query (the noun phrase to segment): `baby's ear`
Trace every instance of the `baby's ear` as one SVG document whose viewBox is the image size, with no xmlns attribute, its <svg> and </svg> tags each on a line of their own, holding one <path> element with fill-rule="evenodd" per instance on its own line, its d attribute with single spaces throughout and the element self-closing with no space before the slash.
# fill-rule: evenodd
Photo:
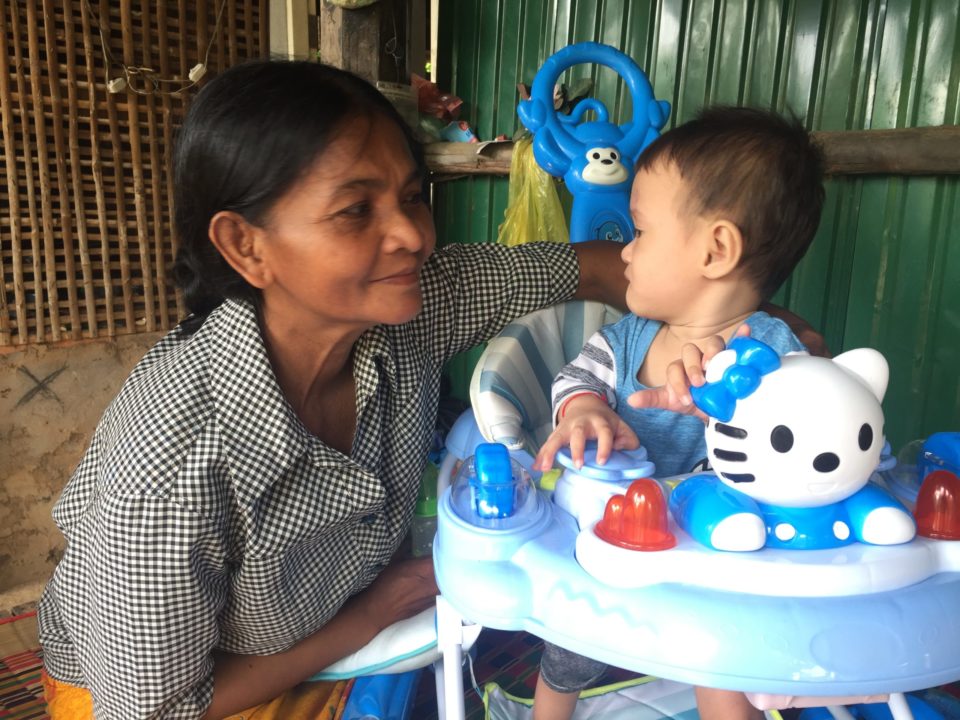
<svg viewBox="0 0 960 720">
<path fill-rule="evenodd" d="M 739 227 L 733 222 L 723 219 L 717 219 L 710 225 L 704 237 L 703 269 L 704 277 L 711 279 L 718 279 L 727 275 L 737 268 L 740 262 L 743 251 L 743 238 Z"/>
</svg>

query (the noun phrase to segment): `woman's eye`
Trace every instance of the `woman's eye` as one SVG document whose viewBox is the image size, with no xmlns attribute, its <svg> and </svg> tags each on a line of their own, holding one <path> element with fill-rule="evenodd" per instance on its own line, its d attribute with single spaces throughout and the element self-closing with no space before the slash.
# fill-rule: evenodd
<svg viewBox="0 0 960 720">
<path fill-rule="evenodd" d="M 635 227 L 633 235 L 634 239 L 638 239 L 642 236 L 643 232 L 641 229 Z"/>
<path fill-rule="evenodd" d="M 347 207 L 341 210 L 337 214 L 340 216 L 353 219 L 354 218 L 361 218 L 367 216 L 370 212 L 370 205 L 364 201 Z"/>
<path fill-rule="evenodd" d="M 410 194 L 405 198 L 404 203 L 408 205 L 417 205 L 425 202 L 424 194 L 419 190 L 415 192 Z"/>
</svg>

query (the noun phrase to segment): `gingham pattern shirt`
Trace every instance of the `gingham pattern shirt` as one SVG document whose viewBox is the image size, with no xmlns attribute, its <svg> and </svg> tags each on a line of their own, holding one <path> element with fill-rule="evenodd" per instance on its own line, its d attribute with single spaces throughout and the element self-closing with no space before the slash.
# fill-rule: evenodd
<svg viewBox="0 0 960 720">
<path fill-rule="evenodd" d="M 442 366 L 449 357 L 493 336 L 512 318 L 570 297 L 579 283 L 576 257 L 568 244 L 538 243 L 510 249 L 495 245 L 451 245 L 431 256 L 423 271 L 424 310 L 405 326 L 376 326 L 359 338 L 354 353 L 357 429 L 350 458 L 324 445 L 304 428 L 283 396 L 272 372 L 251 304 L 228 301 L 212 313 L 195 335 L 173 330 L 142 359 L 103 416 L 86 453 L 54 509 L 54 518 L 67 539 L 66 551 L 44 593 L 38 614 L 46 671 L 55 679 L 91 689 L 98 719 L 199 718 L 212 700 L 212 650 L 263 655 L 285 650 L 329 622 L 347 598 L 366 587 L 389 561 L 408 529 L 435 423 Z"/>
</svg>

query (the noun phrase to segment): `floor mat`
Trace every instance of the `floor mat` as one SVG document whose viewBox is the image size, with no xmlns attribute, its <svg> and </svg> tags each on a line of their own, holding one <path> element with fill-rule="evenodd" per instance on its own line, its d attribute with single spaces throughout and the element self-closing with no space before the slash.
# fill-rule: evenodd
<svg viewBox="0 0 960 720">
<path fill-rule="evenodd" d="M 37 629 L 35 612 L 20 616 L 0 619 L 0 716 L 5 720 L 39 720 L 47 718 L 40 677 L 42 662 L 37 641 Z"/>
</svg>

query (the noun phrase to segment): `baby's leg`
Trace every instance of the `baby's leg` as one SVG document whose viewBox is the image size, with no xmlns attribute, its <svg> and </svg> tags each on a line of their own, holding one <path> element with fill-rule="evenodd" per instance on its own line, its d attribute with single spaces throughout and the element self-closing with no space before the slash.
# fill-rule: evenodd
<svg viewBox="0 0 960 720">
<path fill-rule="evenodd" d="M 563 693 L 555 690 L 546 684 L 541 673 L 538 678 L 535 693 L 533 709 L 533 720 L 567 720 L 572 716 L 578 700 L 579 691 Z"/>
<path fill-rule="evenodd" d="M 701 720 L 763 720 L 764 714 L 750 703 L 742 692 L 722 690 L 710 688 L 699 687 L 695 688 L 697 707 Z"/>
<path fill-rule="evenodd" d="M 605 664 L 545 642 L 534 700 L 533 720 L 567 720 L 573 713 L 581 690 L 589 687 L 598 681 L 606 668 Z"/>
</svg>

